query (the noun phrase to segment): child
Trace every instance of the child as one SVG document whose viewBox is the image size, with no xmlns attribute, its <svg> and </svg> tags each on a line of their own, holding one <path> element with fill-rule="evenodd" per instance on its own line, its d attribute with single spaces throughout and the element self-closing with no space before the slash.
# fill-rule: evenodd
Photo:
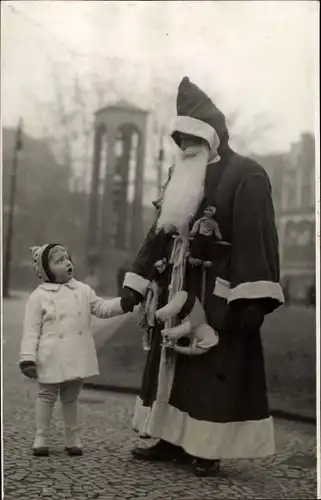
<svg viewBox="0 0 321 500">
<path fill-rule="evenodd" d="M 87 285 L 73 278 L 74 266 L 66 249 L 61 244 L 47 244 L 41 247 L 32 247 L 31 252 L 33 257 L 35 271 L 42 282 L 29 297 L 26 306 L 19 365 L 21 370 L 25 376 L 38 380 L 39 386 L 36 407 L 36 434 L 33 446 L 33 455 L 38 456 L 48 456 L 49 452 L 48 438 L 53 409 L 59 392 L 63 413 L 65 428 L 65 449 L 69 456 L 83 455 L 77 427 L 78 423 L 77 411 L 79 394 L 85 378 L 99 374 L 98 361 L 93 338 L 90 331 L 91 314 L 101 318 L 108 318 L 126 313 L 133 310 L 136 301 L 131 297 L 105 300 L 96 296 L 95 292 Z"/>
</svg>

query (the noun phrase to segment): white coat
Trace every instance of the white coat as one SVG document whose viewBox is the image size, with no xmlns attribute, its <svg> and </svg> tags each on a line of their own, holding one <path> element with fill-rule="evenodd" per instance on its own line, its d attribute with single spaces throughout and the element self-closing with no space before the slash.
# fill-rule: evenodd
<svg viewBox="0 0 321 500">
<path fill-rule="evenodd" d="M 42 383 L 58 383 L 79 378 L 85 378 L 99 374 L 98 361 L 94 341 L 90 330 L 91 314 L 100 318 L 110 318 L 124 313 L 121 307 L 120 298 L 105 300 L 96 296 L 95 292 L 86 284 L 73 279 L 65 284 L 41 283 L 31 295 L 26 303 L 25 316 L 20 354 L 20 361 L 34 361 L 37 366 L 38 381 Z"/>
</svg>

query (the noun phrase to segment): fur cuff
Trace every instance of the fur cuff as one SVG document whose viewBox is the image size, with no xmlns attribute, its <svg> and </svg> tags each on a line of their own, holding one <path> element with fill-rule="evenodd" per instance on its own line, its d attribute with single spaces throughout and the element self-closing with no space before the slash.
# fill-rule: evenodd
<svg viewBox="0 0 321 500">
<path fill-rule="evenodd" d="M 284 302 L 284 297 L 282 289 L 279 283 L 266 281 L 258 281 L 254 282 L 242 283 L 235 287 L 231 289 L 228 298 L 228 303 L 232 302 L 239 299 L 261 299 L 268 298 L 276 300 L 281 304 L 285 303 Z"/>
<path fill-rule="evenodd" d="M 150 282 L 151 281 L 147 280 L 139 275 L 131 272 L 127 272 L 125 275 L 124 281 L 123 283 L 123 287 L 127 287 L 134 290 L 144 296 L 146 292 Z"/>
<path fill-rule="evenodd" d="M 36 354 L 26 353 L 28 354 L 21 353 L 19 359 L 19 365 L 21 365 L 23 363 L 36 363 L 36 358 L 37 358 Z"/>
</svg>

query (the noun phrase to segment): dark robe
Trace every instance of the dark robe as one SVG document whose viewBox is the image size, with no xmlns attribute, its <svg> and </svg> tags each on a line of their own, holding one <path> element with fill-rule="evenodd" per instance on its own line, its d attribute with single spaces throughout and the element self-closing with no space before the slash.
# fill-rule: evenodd
<svg viewBox="0 0 321 500">
<path fill-rule="evenodd" d="M 182 447 L 186 452 L 196 457 L 212 459 L 265 457 L 274 453 L 273 422 L 269 412 L 263 353 L 259 328 L 245 329 L 240 318 L 250 304 L 258 305 L 267 315 L 283 303 L 283 296 L 279 281 L 279 265 L 278 242 L 269 178 L 263 168 L 253 160 L 240 156 L 228 148 L 218 164 L 208 164 L 205 183 L 204 198 L 191 224 L 201 216 L 205 207 L 213 204 L 217 209 L 215 217 L 223 237 L 230 245 L 213 244 L 212 267 L 206 271 L 206 288 L 204 306 L 208 322 L 219 334 L 219 344 L 202 355 L 190 356 L 176 354 L 166 362 L 161 344 L 161 326 L 155 325 L 143 376 L 141 391 L 136 403 L 133 421 L 134 429 L 143 434 L 162 439 Z M 162 232 L 156 234 L 153 225 L 134 262 L 132 270 L 125 278 L 124 285 L 144 293 L 153 275 L 153 264 L 164 257 L 169 258 L 173 242 L 173 237 Z M 186 265 L 185 288 L 194 292 L 201 298 L 202 268 Z M 163 277 L 158 307 L 167 304 L 171 266 Z"/>
</svg>

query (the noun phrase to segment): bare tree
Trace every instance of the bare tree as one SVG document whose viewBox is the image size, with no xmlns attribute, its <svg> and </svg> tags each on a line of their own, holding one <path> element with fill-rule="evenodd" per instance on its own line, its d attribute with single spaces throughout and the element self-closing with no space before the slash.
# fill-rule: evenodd
<svg viewBox="0 0 321 500">
<path fill-rule="evenodd" d="M 88 184 L 88 173 L 91 161 L 91 149 L 93 138 L 93 128 L 94 112 L 101 107 L 118 99 L 119 95 L 111 78 L 100 77 L 98 73 L 89 73 L 81 77 L 76 71 L 68 75 L 68 63 L 61 64 L 48 60 L 51 69 L 53 98 L 46 102 L 38 100 L 34 95 L 30 97 L 42 125 L 43 133 L 59 162 L 63 164 L 70 174 L 71 189 L 76 188 L 81 191 L 85 190 Z"/>
<path fill-rule="evenodd" d="M 85 191 L 88 187 L 92 152 L 94 112 L 98 109 L 118 100 L 126 100 L 140 107 L 142 100 L 142 96 L 140 86 L 131 82 L 138 82 L 143 70 L 140 66 L 131 65 L 120 60 L 111 60 L 102 56 L 99 66 L 99 71 L 88 73 L 84 76 L 80 76 L 76 70 L 71 70 L 69 63 L 58 64 L 48 60 L 51 70 L 54 99 L 46 103 L 35 102 L 43 127 L 46 136 L 56 156 L 69 172 L 71 181 L 71 189 Z M 175 113 L 175 101 L 176 97 L 170 82 L 164 79 L 150 77 L 149 91 L 144 96 L 144 107 L 149 109 L 150 115 L 149 140 L 149 161 L 154 162 L 157 168 L 158 156 L 162 141 L 166 159 L 163 168 L 167 169 L 172 160 L 171 143 L 165 139 L 168 134 L 169 124 Z M 227 115 L 227 124 L 233 141 L 241 151 L 250 152 L 253 144 L 258 140 L 262 140 L 265 134 L 271 126 L 268 115 L 264 113 L 259 113 L 246 122 L 242 123 L 242 113 L 236 109 Z M 155 181 L 158 176 L 155 171 Z"/>
</svg>

